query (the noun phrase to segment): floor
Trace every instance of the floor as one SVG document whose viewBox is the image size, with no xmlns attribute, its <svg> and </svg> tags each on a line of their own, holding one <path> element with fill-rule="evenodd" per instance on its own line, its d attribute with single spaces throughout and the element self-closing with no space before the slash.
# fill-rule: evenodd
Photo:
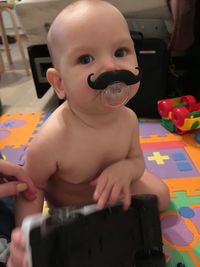
<svg viewBox="0 0 200 267">
<path fill-rule="evenodd" d="M 10 48 L 11 54 L 13 60 L 13 64 L 9 65 L 2 45 L 0 45 L 0 52 L 4 61 L 5 69 L 4 73 L 0 73 L 0 87 L 1 111 L 2 114 L 6 113 L 9 114 L 17 113 L 36 112 L 53 110 L 57 105 L 57 100 L 51 88 L 41 99 L 38 99 L 36 93 L 31 73 L 28 77 L 26 74 L 22 64 L 21 59 L 17 45 L 16 44 L 10 44 Z M 26 50 L 27 45 L 27 41 L 26 37 L 23 37 L 23 42 L 25 49 L 26 55 L 28 59 L 28 56 Z"/>
</svg>

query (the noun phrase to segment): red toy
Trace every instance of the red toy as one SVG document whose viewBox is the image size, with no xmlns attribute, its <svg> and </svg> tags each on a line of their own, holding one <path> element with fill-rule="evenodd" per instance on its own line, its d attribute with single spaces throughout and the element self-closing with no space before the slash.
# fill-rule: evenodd
<svg viewBox="0 0 200 267">
<path fill-rule="evenodd" d="M 158 101 L 158 111 L 162 118 L 161 124 L 167 129 L 171 132 L 175 132 L 181 134 L 185 133 L 192 130 L 199 129 L 200 127 L 200 103 L 197 103 L 195 98 L 191 95 L 185 95 L 187 96 L 177 97 L 178 98 L 165 99 Z"/>
</svg>

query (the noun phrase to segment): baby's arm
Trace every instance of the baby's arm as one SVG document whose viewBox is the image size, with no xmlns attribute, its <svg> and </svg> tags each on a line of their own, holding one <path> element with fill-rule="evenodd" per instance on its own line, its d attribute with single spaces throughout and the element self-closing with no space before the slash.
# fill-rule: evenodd
<svg viewBox="0 0 200 267">
<path fill-rule="evenodd" d="M 131 185 L 142 177 L 144 170 L 144 163 L 143 154 L 140 146 L 139 139 L 139 130 L 137 117 L 134 113 L 130 111 L 129 114 L 131 119 L 129 121 L 130 125 L 132 125 L 132 139 L 127 157 L 107 167 L 99 176 L 96 181 L 96 188 L 94 194 L 94 200 L 97 201 L 99 208 L 103 208 L 107 202 L 112 205 L 116 203 L 119 198 L 123 198 L 124 208 L 126 209 L 130 206 L 131 200 Z"/>
<path fill-rule="evenodd" d="M 28 215 L 36 213 L 42 212 L 43 203 L 44 199 L 44 189 L 49 178 L 56 170 L 56 164 L 54 161 L 54 154 L 51 154 L 51 147 L 47 141 L 43 136 L 40 136 L 30 144 L 27 154 L 26 161 L 24 167 L 25 171 L 35 184 L 37 192 L 36 193 L 36 199 L 31 202 L 26 200 L 19 194 L 16 200 L 16 208 L 15 213 L 16 225 L 21 225 L 23 219 Z"/>
</svg>

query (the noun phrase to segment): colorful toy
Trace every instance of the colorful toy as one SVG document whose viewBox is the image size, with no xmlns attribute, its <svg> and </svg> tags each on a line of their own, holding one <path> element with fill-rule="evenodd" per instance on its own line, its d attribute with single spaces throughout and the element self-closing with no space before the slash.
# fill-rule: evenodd
<svg viewBox="0 0 200 267">
<path fill-rule="evenodd" d="M 185 95 L 187 96 L 177 97 L 178 98 L 165 99 L 158 101 L 158 111 L 162 118 L 161 123 L 163 126 L 171 132 L 175 132 L 179 134 L 181 134 L 185 133 L 189 131 L 195 130 L 200 128 L 200 103 L 197 103 L 195 98 L 191 95 Z"/>
</svg>

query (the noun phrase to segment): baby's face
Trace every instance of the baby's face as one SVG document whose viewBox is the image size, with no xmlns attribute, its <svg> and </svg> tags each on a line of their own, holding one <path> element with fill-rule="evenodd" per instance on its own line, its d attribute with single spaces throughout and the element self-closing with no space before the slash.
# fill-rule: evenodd
<svg viewBox="0 0 200 267">
<path fill-rule="evenodd" d="M 94 110 L 103 109 L 100 97 L 100 92 L 91 88 L 88 84 L 87 79 L 90 74 L 94 73 L 91 80 L 95 80 L 101 73 L 108 71 L 112 71 L 124 69 L 128 70 L 137 75 L 139 71 L 135 69 L 138 65 L 133 43 L 126 23 L 118 13 L 114 12 L 99 10 L 99 12 L 94 12 L 88 15 L 88 19 L 86 21 L 84 14 L 79 16 L 78 20 L 74 16 L 74 22 L 70 26 L 66 24 L 67 30 L 63 37 L 63 46 L 65 42 L 66 45 L 61 54 L 60 69 L 60 73 L 62 80 L 62 85 L 66 93 L 69 104 L 83 112 L 91 112 L 92 108 Z M 131 86 L 130 95 L 129 99 L 135 95 L 139 87 L 139 83 Z"/>
</svg>

